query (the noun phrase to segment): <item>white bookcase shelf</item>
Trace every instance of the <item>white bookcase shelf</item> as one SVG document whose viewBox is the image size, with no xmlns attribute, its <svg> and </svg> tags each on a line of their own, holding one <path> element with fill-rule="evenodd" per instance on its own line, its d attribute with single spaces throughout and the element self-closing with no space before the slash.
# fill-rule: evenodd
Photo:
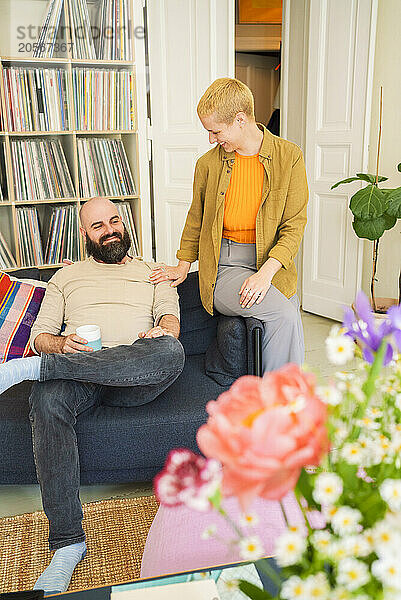
<svg viewBox="0 0 401 600">
<path fill-rule="evenodd" d="M 34 58 L 31 52 L 19 52 L 22 44 L 19 40 L 20 28 L 32 26 L 39 32 L 47 11 L 47 3 L 42 0 L 0 0 L 0 97 L 1 119 L 0 142 L 0 164 L 3 199 L 0 195 L 0 231 L 16 261 L 16 269 L 27 266 L 22 259 L 21 245 L 22 241 L 18 232 L 17 207 L 31 207 L 37 209 L 41 233 L 43 253 L 46 247 L 48 233 L 46 226 L 52 206 L 74 204 L 78 208 L 90 198 L 80 195 L 78 144 L 79 138 L 119 140 L 123 146 L 135 186 L 135 194 L 104 196 L 112 200 L 129 202 L 138 240 L 138 256 L 151 256 L 149 183 L 146 131 L 146 102 L 145 53 L 143 40 L 135 39 L 134 28 L 143 24 L 142 3 L 132 0 L 134 18 L 125 26 L 130 27 L 132 46 L 132 60 L 115 60 L 81 59 L 73 57 L 70 45 L 70 33 L 67 26 L 67 45 L 65 55 L 48 58 Z M 11 68 L 26 69 L 61 69 L 66 75 L 67 94 L 69 98 L 68 130 L 29 131 L 15 131 L 8 128 L 7 109 L 10 104 L 10 96 L 6 93 L 5 70 Z M 73 88 L 73 73 L 75 68 L 108 71 L 128 71 L 133 79 L 133 88 L 127 92 L 132 96 L 130 120 L 133 124 L 133 129 L 106 130 L 74 129 L 75 116 L 81 117 Z M 30 139 L 33 145 L 43 140 L 45 144 L 54 140 L 61 144 L 74 188 L 74 197 L 21 200 L 16 195 L 16 179 L 21 173 L 22 162 L 15 163 L 16 152 L 12 153 L 12 145 L 23 144 Z M 87 2 L 91 20 L 103 1 Z M 109 108 L 100 94 L 94 106 L 100 110 Z M 70 0 L 65 0 L 63 6 L 62 24 L 68 22 L 67 8 Z M 83 240 L 79 238 L 79 257 L 84 258 Z M 42 268 L 53 268 L 53 265 L 36 265 Z M 31 38 L 25 48 L 34 42 Z M 7 268 L 2 271 L 13 271 Z"/>
</svg>

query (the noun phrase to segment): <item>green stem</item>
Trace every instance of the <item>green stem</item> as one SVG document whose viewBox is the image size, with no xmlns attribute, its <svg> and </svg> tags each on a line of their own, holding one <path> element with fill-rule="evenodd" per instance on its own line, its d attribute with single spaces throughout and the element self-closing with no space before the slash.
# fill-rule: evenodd
<svg viewBox="0 0 401 600">
<path fill-rule="evenodd" d="M 358 405 L 357 409 L 353 417 L 354 424 L 351 432 L 350 439 L 351 441 L 357 439 L 359 436 L 361 429 L 355 422 L 363 417 L 367 408 L 369 401 L 375 390 L 375 386 L 376 380 L 381 371 L 387 346 L 387 340 L 384 338 L 378 350 L 375 354 L 374 361 L 370 368 L 367 379 L 362 387 L 365 397 L 364 401 Z"/>
<path fill-rule="evenodd" d="M 289 527 L 289 523 L 288 520 L 283 503 L 281 500 L 279 502 L 283 516 L 284 519 L 287 526 L 288 527 Z"/>
<path fill-rule="evenodd" d="M 367 379 L 363 386 L 363 390 L 365 394 L 366 399 L 364 404 L 364 408 L 365 408 L 372 395 L 375 390 L 375 380 L 379 375 L 381 371 L 383 364 L 385 353 L 387 346 L 387 340 L 384 338 L 376 354 Z"/>
<path fill-rule="evenodd" d="M 242 531 L 236 524 L 228 515 L 224 509 L 221 506 L 217 508 L 218 511 L 225 519 L 230 525 L 235 532 L 241 539 L 245 537 Z"/>
<path fill-rule="evenodd" d="M 303 506 L 301 501 L 301 497 L 299 494 L 296 489 L 294 491 L 297 502 L 304 518 L 304 520 L 308 530 L 308 534 L 311 535 L 313 531 L 309 523 L 304 506 Z"/>
<path fill-rule="evenodd" d="M 269 563 L 269 559 L 262 559 L 255 562 L 255 565 L 262 571 L 280 588 L 282 583 L 282 580 L 275 570 L 273 569 Z"/>
</svg>

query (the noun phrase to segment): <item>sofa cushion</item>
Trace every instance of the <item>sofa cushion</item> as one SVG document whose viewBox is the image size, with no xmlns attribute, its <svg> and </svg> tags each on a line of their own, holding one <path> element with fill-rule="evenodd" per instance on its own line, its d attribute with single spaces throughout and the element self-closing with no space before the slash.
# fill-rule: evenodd
<svg viewBox="0 0 401 600">
<path fill-rule="evenodd" d="M 46 284 L 40 281 L 28 280 L 19 280 L 4 273 L 0 273 L 0 362 L 5 362 L 12 359 L 32 355 L 29 343 L 30 334 L 32 325 L 36 318 L 45 293 Z"/>
</svg>

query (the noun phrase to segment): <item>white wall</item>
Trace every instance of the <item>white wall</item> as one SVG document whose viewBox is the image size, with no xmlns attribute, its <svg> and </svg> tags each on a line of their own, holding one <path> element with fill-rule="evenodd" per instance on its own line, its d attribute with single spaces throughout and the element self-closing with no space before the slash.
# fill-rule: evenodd
<svg viewBox="0 0 401 600">
<path fill-rule="evenodd" d="M 380 88 L 383 85 L 383 114 L 382 135 L 379 174 L 390 178 L 383 185 L 387 187 L 396 187 L 401 186 L 401 174 L 396 169 L 397 164 L 401 162 L 401 41 L 395 25 L 401 23 L 401 0 L 379 0 L 373 86 L 371 129 L 369 152 L 369 172 L 376 174 L 376 158 L 378 135 Z M 398 277 L 401 266 L 401 218 L 392 230 L 386 232 L 379 243 L 379 256 L 376 289 L 377 296 L 398 298 Z M 369 294 L 370 288 L 372 249 L 372 242 L 364 241 L 363 279 L 362 286 L 364 291 Z"/>
</svg>

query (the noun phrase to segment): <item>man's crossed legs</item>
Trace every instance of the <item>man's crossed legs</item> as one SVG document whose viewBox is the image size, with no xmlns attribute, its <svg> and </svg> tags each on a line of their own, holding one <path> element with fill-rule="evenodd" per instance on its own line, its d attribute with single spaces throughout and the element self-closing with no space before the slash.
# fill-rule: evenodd
<svg viewBox="0 0 401 600">
<path fill-rule="evenodd" d="M 116 393 L 115 400 L 107 394 L 107 404 L 118 406 L 136 406 L 150 402 L 170 386 L 182 371 L 184 364 L 184 351 L 177 338 L 167 335 L 161 337 L 136 340 L 134 344 L 105 349 L 93 353 L 57 354 L 41 355 L 40 360 L 40 380 L 34 384 L 30 398 L 30 419 L 32 427 L 35 462 L 42 496 L 43 508 L 49 520 L 49 550 L 56 550 L 51 563 L 35 584 L 35 589 L 45 589 L 46 593 L 66 591 L 74 568 L 86 553 L 85 536 L 82 526 L 82 509 L 79 497 L 80 469 L 76 435 L 74 427 L 78 415 L 92 406 L 102 402 L 103 385 L 128 388 L 125 393 Z"/>
</svg>

